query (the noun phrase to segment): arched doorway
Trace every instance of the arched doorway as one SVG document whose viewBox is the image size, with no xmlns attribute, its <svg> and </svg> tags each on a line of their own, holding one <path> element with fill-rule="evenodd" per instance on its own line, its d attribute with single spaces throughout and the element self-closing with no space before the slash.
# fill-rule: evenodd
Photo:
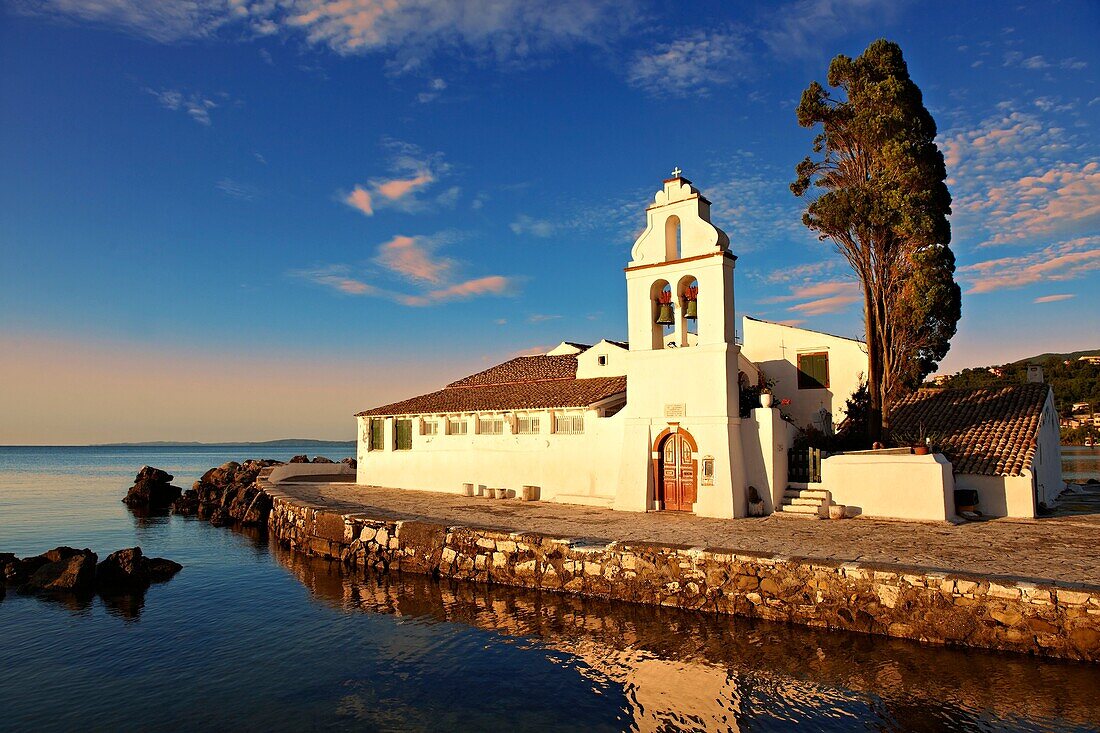
<svg viewBox="0 0 1100 733">
<path fill-rule="evenodd" d="M 658 437 L 654 446 L 657 456 L 654 460 L 654 470 L 656 486 L 656 498 L 663 510 L 690 512 L 697 498 L 697 445 L 692 436 L 684 430 L 665 430 Z"/>
</svg>

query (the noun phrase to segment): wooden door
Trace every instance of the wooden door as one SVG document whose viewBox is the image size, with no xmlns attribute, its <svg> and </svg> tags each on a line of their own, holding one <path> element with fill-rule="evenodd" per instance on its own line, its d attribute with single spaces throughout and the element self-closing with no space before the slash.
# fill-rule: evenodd
<svg viewBox="0 0 1100 733">
<path fill-rule="evenodd" d="M 677 432 L 669 435 L 662 445 L 660 457 L 661 497 L 663 509 L 669 511 L 691 511 L 696 497 L 696 462 L 691 445 L 682 433 Z"/>
</svg>

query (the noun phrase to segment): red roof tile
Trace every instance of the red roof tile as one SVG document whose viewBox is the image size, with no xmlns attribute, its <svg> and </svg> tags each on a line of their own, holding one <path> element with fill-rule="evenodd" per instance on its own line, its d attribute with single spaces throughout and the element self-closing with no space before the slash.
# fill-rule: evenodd
<svg viewBox="0 0 1100 733">
<path fill-rule="evenodd" d="M 357 416 L 403 415 L 526 409 L 585 407 L 626 391 L 626 378 L 622 376 L 585 379 L 576 379 L 577 360 L 575 355 L 550 356 L 542 355 L 517 358 L 452 383 L 442 390 L 360 412 Z"/>
<path fill-rule="evenodd" d="M 1039 382 L 1003 387 L 957 390 L 938 390 L 922 389 L 905 397 L 895 406 L 891 415 L 891 431 L 915 434 L 921 430 L 943 449 L 952 462 L 954 471 L 958 473 L 1005 476 L 1017 476 L 1032 465 L 1043 410 L 1050 387 Z"/>
</svg>

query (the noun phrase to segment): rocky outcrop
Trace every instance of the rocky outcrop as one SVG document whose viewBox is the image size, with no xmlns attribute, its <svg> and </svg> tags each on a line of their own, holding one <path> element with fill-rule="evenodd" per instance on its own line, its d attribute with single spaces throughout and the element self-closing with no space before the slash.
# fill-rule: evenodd
<svg viewBox="0 0 1100 733">
<path fill-rule="evenodd" d="M 357 467 L 357 459 L 348 457 L 341 460 L 340 463 L 348 465 L 354 469 Z"/>
<path fill-rule="evenodd" d="M 223 526 L 234 522 L 247 526 L 265 526 L 271 505 L 270 498 L 256 487 L 256 480 L 262 470 L 272 466 L 283 465 L 281 461 L 252 459 L 241 463 L 231 461 L 209 470 L 173 503 L 173 511 L 182 515 L 195 515 L 208 520 L 216 526 Z"/>
<path fill-rule="evenodd" d="M 92 550 L 60 546 L 40 555 L 21 559 L 10 553 L 0 553 L 0 569 L 3 573 L 3 580 L 0 584 L 0 598 L 4 596 L 5 585 L 17 588 L 21 593 L 73 598 L 85 603 L 97 592 L 116 601 L 126 594 L 143 594 L 150 584 L 166 581 L 182 569 L 181 564 L 162 558 L 146 558 L 139 547 L 124 549 L 111 554 L 101 562 Z"/>
<path fill-rule="evenodd" d="M 170 484 L 174 477 L 163 470 L 144 465 L 137 474 L 134 485 L 129 489 L 126 496 L 122 501 L 128 504 L 132 509 L 153 511 L 166 509 L 181 496 L 182 488 Z"/>
<path fill-rule="evenodd" d="M 163 558 L 146 558 L 139 546 L 114 552 L 98 564 L 95 575 L 97 585 L 100 590 L 115 591 L 141 591 L 153 583 L 166 581 L 182 569 L 182 565 Z"/>
<path fill-rule="evenodd" d="M 21 587 L 24 592 L 53 594 L 58 593 L 91 594 L 95 584 L 97 555 L 89 549 L 78 550 L 70 547 L 59 547 L 44 554 L 46 561 L 35 570 Z"/>
<path fill-rule="evenodd" d="M 309 463 L 310 461 L 308 455 L 295 455 L 290 459 L 289 463 Z"/>
</svg>

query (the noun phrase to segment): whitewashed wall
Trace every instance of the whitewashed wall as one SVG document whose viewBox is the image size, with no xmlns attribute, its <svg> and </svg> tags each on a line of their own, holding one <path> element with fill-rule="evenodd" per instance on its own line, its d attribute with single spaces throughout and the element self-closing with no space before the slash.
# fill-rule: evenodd
<svg viewBox="0 0 1100 733">
<path fill-rule="evenodd" d="M 609 505 L 615 495 L 623 436 L 623 421 L 619 415 L 600 419 L 597 410 L 563 411 L 563 414 L 584 414 L 584 434 L 551 434 L 551 412 L 531 411 L 519 414 L 540 415 L 540 434 L 512 435 L 506 419 L 504 435 L 475 435 L 475 415 L 467 415 L 468 435 L 446 435 L 440 418 L 440 433 L 435 435 L 420 435 L 419 418 L 413 418 L 412 450 L 393 451 L 393 418 L 386 419 L 386 450 L 367 451 L 367 418 L 358 418 L 359 426 L 357 484 L 459 493 L 464 483 L 511 489 L 518 493 L 524 484 L 540 486 L 542 500 Z"/>
<path fill-rule="evenodd" d="M 742 319 L 743 355 L 763 370 L 767 377 L 775 381 L 774 393 L 777 400 L 790 399 L 792 405 L 781 408 L 800 427 L 817 424 L 819 411 L 823 408 L 830 413 L 833 423 L 838 423 L 844 419 L 843 409 L 848 398 L 866 377 L 868 367 L 866 345 L 858 341 L 747 317 Z M 828 352 L 830 384 L 827 389 L 798 389 L 797 354 Z"/>
</svg>

